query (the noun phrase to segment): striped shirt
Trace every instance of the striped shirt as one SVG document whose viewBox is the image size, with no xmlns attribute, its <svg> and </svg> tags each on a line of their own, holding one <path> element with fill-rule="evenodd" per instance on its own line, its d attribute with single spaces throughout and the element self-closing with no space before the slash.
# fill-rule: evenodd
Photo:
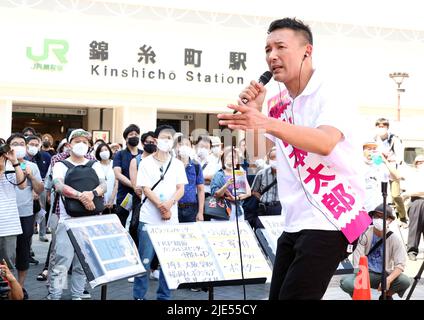
<svg viewBox="0 0 424 320">
<path fill-rule="evenodd" d="M 0 174 L 0 237 L 10 236 L 15 235 L 21 234 L 22 232 L 19 216 L 16 200 L 15 186 L 9 182 L 16 183 L 16 178 L 14 173 L 8 175 L 6 180 L 5 174 Z"/>
<path fill-rule="evenodd" d="M 260 170 L 257 174 L 253 182 L 252 187 L 252 192 L 254 191 L 258 192 L 262 195 L 262 191 L 276 179 L 276 175 L 272 173 L 271 167 L 267 167 L 267 168 Z M 275 184 L 264 194 L 261 196 L 260 201 L 264 203 L 268 203 L 272 202 L 279 201 L 277 184 Z"/>
</svg>

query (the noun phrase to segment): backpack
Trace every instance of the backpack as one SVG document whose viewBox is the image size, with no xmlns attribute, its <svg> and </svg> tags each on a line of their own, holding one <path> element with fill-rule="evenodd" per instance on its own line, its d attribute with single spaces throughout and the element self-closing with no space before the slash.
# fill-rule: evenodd
<svg viewBox="0 0 424 320">
<path fill-rule="evenodd" d="M 100 183 L 97 173 L 92 167 L 96 161 L 92 160 L 83 165 L 76 166 L 66 160 L 61 161 L 68 169 L 64 181 L 65 184 L 80 192 L 94 190 Z M 79 200 L 70 198 L 62 197 L 63 202 L 68 215 L 72 217 L 78 217 L 94 215 L 102 213 L 104 209 L 104 202 L 103 197 L 95 196 L 93 200 L 96 208 L 92 211 L 88 211 Z"/>
</svg>

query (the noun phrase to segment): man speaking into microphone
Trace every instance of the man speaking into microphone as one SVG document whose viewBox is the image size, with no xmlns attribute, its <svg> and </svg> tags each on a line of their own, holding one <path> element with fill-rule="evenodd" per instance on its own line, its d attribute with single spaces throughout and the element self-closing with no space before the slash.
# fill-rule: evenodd
<svg viewBox="0 0 424 320">
<path fill-rule="evenodd" d="M 285 213 L 285 230 L 278 240 L 276 255 L 270 289 L 269 299 L 321 299 L 339 263 L 349 255 L 355 247 L 357 239 L 366 229 L 371 221 L 363 207 L 364 189 L 362 175 L 357 172 L 362 165 L 359 145 L 354 144 L 352 128 L 355 124 L 354 110 L 347 109 L 348 95 L 340 97 L 336 89 L 324 82 L 320 72 L 312 66 L 313 36 L 309 27 L 297 19 L 285 18 L 271 22 L 268 31 L 265 48 L 266 61 L 276 83 L 274 92 L 266 97 L 266 90 L 263 84 L 253 81 L 241 92 L 238 105 L 228 105 L 236 113 L 218 114 L 219 124 L 234 129 L 250 130 L 263 134 L 275 144 L 277 152 L 277 175 L 279 198 Z M 261 112 L 266 98 L 268 116 Z"/>
</svg>

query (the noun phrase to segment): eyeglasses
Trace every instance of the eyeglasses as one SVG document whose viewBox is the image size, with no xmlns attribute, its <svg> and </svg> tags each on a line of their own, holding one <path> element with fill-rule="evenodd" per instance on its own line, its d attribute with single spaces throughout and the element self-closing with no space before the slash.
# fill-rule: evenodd
<svg viewBox="0 0 424 320">
<path fill-rule="evenodd" d="M 13 147 L 17 146 L 21 146 L 25 147 L 25 143 L 23 142 L 21 143 L 16 142 L 12 143 L 9 145 Z"/>
</svg>

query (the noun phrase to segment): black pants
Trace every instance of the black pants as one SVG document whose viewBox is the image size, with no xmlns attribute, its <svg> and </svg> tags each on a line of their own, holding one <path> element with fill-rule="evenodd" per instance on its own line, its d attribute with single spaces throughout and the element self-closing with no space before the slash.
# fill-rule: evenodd
<svg viewBox="0 0 424 320">
<path fill-rule="evenodd" d="M 20 271 L 25 271 L 29 269 L 30 251 L 31 246 L 31 242 L 34 230 L 34 215 L 26 217 L 20 217 L 20 221 L 23 233 L 17 236 L 16 251 L 16 269 Z"/>
<path fill-rule="evenodd" d="M 347 249 L 348 242 L 341 231 L 303 230 L 295 233 L 283 232 L 278 241 L 270 289 L 269 300 L 318 300 L 322 298 L 332 277 L 340 262 L 348 256 Z"/>
</svg>

